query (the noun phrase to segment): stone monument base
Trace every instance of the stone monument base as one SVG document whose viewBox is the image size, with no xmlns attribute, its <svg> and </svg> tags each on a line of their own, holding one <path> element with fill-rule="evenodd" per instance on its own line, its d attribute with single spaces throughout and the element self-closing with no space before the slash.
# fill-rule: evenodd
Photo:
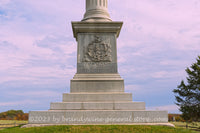
<svg viewBox="0 0 200 133">
<path fill-rule="evenodd" d="M 168 123 L 168 119 L 167 112 L 165 111 L 146 111 L 122 110 L 72 110 L 66 110 L 68 111 L 60 110 L 52 110 L 48 111 L 36 111 L 30 112 L 29 117 L 29 124 L 64 124 L 69 125 L 80 124 L 78 125 L 87 124 L 125 124 L 144 123 Z"/>
<path fill-rule="evenodd" d="M 112 124 L 123 124 L 156 123 L 168 123 L 168 115 L 167 111 L 145 111 L 145 102 L 132 102 L 132 93 L 116 92 L 111 92 L 88 93 L 82 92 L 84 93 L 63 93 L 63 102 L 57 103 L 51 103 L 50 110 L 46 111 L 33 111 L 29 112 L 29 124 L 51 124 L 58 125 L 56 124 L 73 125 L 84 125 L 89 124 L 89 125 L 93 124 L 98 125 L 105 124 L 103 125 Z"/>
</svg>

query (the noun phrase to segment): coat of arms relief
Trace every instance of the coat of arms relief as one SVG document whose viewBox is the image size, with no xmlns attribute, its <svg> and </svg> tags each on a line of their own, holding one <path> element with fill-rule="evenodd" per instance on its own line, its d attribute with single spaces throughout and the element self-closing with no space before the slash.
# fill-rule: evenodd
<svg viewBox="0 0 200 133">
<path fill-rule="evenodd" d="M 94 42 L 93 40 L 89 45 L 88 43 L 88 45 L 86 49 L 86 50 L 83 61 L 86 62 L 112 62 L 111 52 L 112 52 L 110 43 L 105 42 L 107 41 L 102 41 L 102 40 L 99 36 L 95 36 Z"/>
</svg>

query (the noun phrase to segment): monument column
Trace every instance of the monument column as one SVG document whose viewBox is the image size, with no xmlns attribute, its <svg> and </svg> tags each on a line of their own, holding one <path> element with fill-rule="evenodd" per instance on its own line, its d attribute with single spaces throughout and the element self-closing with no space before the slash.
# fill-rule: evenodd
<svg viewBox="0 0 200 133">
<path fill-rule="evenodd" d="M 111 21 L 110 16 L 107 9 L 107 0 L 86 0 L 86 12 L 82 21 Z"/>
<path fill-rule="evenodd" d="M 132 102 L 132 93 L 124 93 L 124 81 L 118 73 L 117 62 L 117 41 L 123 22 L 111 21 L 107 8 L 107 0 L 86 0 L 86 12 L 82 21 L 72 22 L 73 34 L 76 39 L 78 47 L 77 56 L 77 71 L 70 84 L 70 93 L 64 93 L 62 102 L 51 103 L 49 111 L 33 111 L 29 112 L 29 126 L 36 126 L 39 124 L 45 125 L 52 124 L 65 124 L 70 125 L 79 124 L 123 124 L 146 123 L 168 123 L 168 116 L 167 111 L 145 111 L 145 102 Z"/>
</svg>

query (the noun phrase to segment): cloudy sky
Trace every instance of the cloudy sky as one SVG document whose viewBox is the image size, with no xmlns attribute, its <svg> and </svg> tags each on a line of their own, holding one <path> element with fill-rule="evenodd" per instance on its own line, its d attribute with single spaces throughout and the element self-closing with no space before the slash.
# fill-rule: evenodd
<svg viewBox="0 0 200 133">
<path fill-rule="evenodd" d="M 83 17 L 85 10 L 85 0 L 0 0 L 0 112 L 12 109 L 20 109 L 26 112 L 33 110 L 48 110 L 51 102 L 61 102 L 63 93 L 69 92 L 70 88 L 70 81 L 76 72 L 76 54 L 77 45 L 72 33 L 71 21 L 80 21 Z M 122 30 L 118 39 L 118 63 L 120 75 L 124 78 L 126 92 L 133 92 L 133 101 L 146 101 L 147 109 L 167 110 L 171 113 L 177 113 L 178 109 L 174 103 L 175 101 L 172 90 L 176 88 L 180 81 L 186 77 L 185 68 L 190 66 L 200 54 L 200 0 L 122 0 L 108 0 L 108 7 L 110 15 L 113 21 L 123 21 L 124 23 Z"/>
</svg>

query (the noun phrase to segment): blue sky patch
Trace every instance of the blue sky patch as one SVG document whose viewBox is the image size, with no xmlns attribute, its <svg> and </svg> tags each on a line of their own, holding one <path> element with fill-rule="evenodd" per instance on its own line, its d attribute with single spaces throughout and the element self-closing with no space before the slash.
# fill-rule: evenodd
<svg viewBox="0 0 200 133">
<path fill-rule="evenodd" d="M 0 9 L 0 15 L 5 15 L 6 13 L 6 12 Z"/>
</svg>

